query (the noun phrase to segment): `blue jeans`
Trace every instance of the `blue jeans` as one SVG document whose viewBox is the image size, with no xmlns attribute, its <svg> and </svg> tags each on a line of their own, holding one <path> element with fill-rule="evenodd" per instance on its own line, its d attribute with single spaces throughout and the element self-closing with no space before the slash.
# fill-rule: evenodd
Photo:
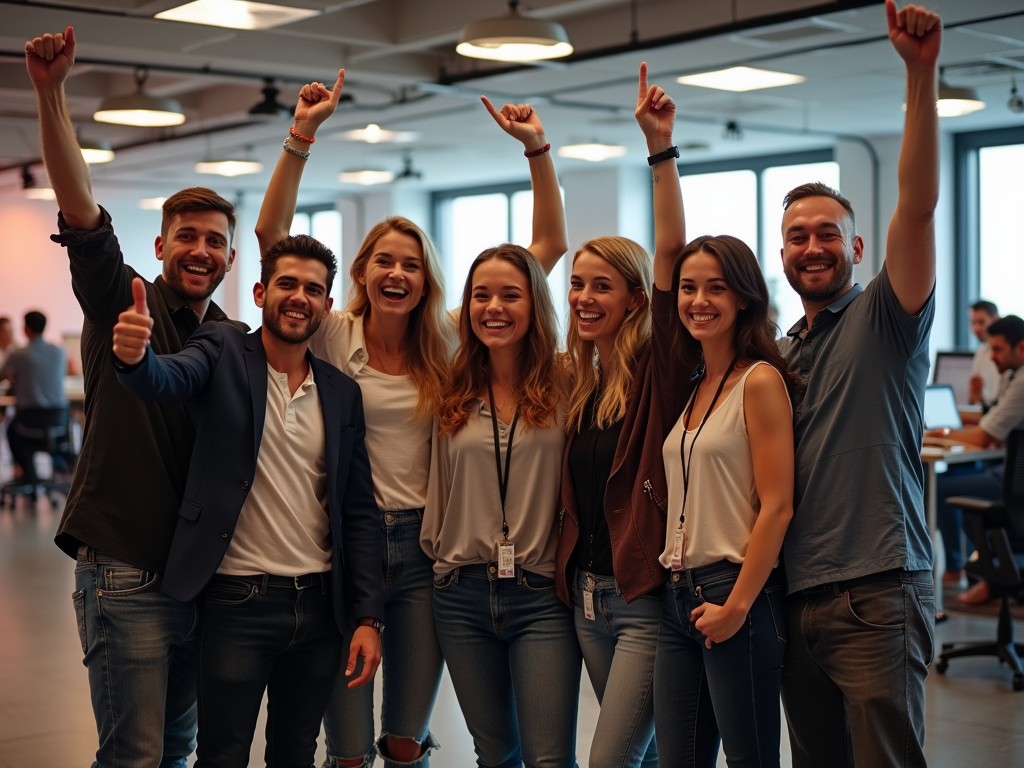
<svg viewBox="0 0 1024 768">
<path fill-rule="evenodd" d="M 555 596 L 553 579 L 516 568 L 516 578 L 498 578 L 496 563 L 461 567 L 434 581 L 434 606 L 437 630 L 453 685 L 474 743 L 480 768 L 513 768 L 524 763 L 529 768 L 575 768 L 575 742 L 581 657 L 574 630 L 572 612 Z"/>
<path fill-rule="evenodd" d="M 265 762 L 268 768 L 312 766 L 323 713 L 342 660 L 342 639 L 335 622 L 329 571 L 296 577 L 215 575 L 203 595 L 203 629 L 198 656 L 199 739 L 196 768 L 246 768 L 264 690 L 268 695 Z"/>
<path fill-rule="evenodd" d="M 925 680 L 933 652 L 935 611 L 932 572 L 892 570 L 844 582 L 821 585 L 787 597 L 789 636 L 782 681 L 782 697 L 788 721 L 794 768 L 870 766 L 874 768 L 924 766 Z"/>
<path fill-rule="evenodd" d="M 141 570 L 83 545 L 79 552 L 75 574 L 76 590 L 72 596 L 99 735 L 99 748 L 92 768 L 183 768 L 195 748 L 196 724 L 195 654 L 199 627 L 198 613 L 193 603 L 181 603 L 160 592 L 160 575 Z"/>
<path fill-rule="evenodd" d="M 658 758 L 654 738 L 654 699 L 653 694 L 655 653 L 662 612 L 663 590 L 637 598 L 628 604 L 619 591 L 613 578 L 577 571 L 574 589 L 574 616 L 576 632 L 589 676 L 601 708 L 590 752 L 590 768 L 657 766 Z M 586 619 L 584 605 L 584 590 L 589 585 L 593 592 L 594 620 Z"/>
<path fill-rule="evenodd" d="M 726 641 L 706 648 L 704 635 L 690 621 L 691 612 L 704 601 L 723 606 L 733 588 L 741 566 L 724 561 L 672 574 L 666 590 L 662 620 L 657 649 L 655 699 L 657 744 L 662 768 L 681 766 L 715 766 L 720 732 L 729 768 L 779 766 L 781 723 L 779 700 L 780 676 L 786 640 L 783 576 L 776 568 L 754 602 L 742 627 Z"/>
<path fill-rule="evenodd" d="M 938 476 L 936 498 L 937 504 L 937 522 L 942 535 L 945 558 L 945 570 L 950 571 L 960 571 L 964 566 L 962 547 L 965 536 L 962 526 L 962 512 L 960 508 L 946 504 L 945 499 L 952 496 L 970 496 L 993 499 L 1001 499 L 1003 488 L 1003 466 L 979 470 L 972 467 L 970 472 L 955 471 L 956 465 L 952 465 L 949 471 Z"/>
<path fill-rule="evenodd" d="M 378 744 L 383 748 L 385 735 L 412 738 L 424 745 L 422 758 L 412 764 L 428 768 L 430 749 L 439 747 L 427 728 L 440 683 L 444 662 L 434 627 L 432 562 L 420 547 L 419 538 L 422 510 L 382 511 L 384 570 L 386 592 L 382 666 L 383 672 L 382 733 Z M 376 751 L 374 740 L 373 683 L 354 689 L 347 688 L 349 678 L 339 673 L 324 720 L 327 741 L 328 767 L 340 759 L 363 757 L 365 768 L 372 766 Z M 410 764 L 390 760 L 382 749 L 386 767 Z M 346 658 L 349 638 L 344 645 Z"/>
</svg>

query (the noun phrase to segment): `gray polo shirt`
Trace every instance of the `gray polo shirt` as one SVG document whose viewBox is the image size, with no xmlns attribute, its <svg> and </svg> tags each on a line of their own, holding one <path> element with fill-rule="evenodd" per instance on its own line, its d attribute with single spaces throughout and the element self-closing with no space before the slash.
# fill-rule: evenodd
<svg viewBox="0 0 1024 768">
<path fill-rule="evenodd" d="M 817 314 L 810 332 L 803 317 L 778 344 L 792 371 L 800 376 L 800 390 L 794 399 L 795 471 L 794 516 L 783 545 L 789 592 L 897 568 L 924 570 L 932 568 L 932 549 L 924 512 L 923 468 L 920 456 L 923 396 L 929 367 L 928 338 L 934 315 L 934 292 L 917 317 L 906 316 L 899 303 L 884 267 L 864 290 L 859 284 Z"/>
<path fill-rule="evenodd" d="M 14 379 L 12 392 L 17 399 L 18 409 L 35 408 L 63 408 L 68 405 L 63 388 L 66 367 L 66 358 L 64 350 L 37 337 L 26 346 L 12 351 L 4 364 L 0 377 L 12 374 Z"/>
</svg>

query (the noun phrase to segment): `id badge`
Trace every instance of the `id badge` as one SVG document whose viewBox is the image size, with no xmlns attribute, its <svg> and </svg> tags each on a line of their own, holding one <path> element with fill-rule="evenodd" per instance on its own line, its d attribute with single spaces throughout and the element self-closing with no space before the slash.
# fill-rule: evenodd
<svg viewBox="0 0 1024 768">
<path fill-rule="evenodd" d="M 671 566 L 671 571 L 680 571 L 683 567 L 683 551 L 685 544 L 685 533 L 681 523 L 676 530 L 674 536 L 674 541 L 672 553 Z"/>
<path fill-rule="evenodd" d="M 585 618 L 592 621 L 596 620 L 594 609 L 594 595 L 593 591 L 585 589 L 583 593 Z"/>
<path fill-rule="evenodd" d="M 498 574 L 499 578 L 515 578 L 514 547 L 513 542 L 503 541 L 498 541 Z"/>
</svg>

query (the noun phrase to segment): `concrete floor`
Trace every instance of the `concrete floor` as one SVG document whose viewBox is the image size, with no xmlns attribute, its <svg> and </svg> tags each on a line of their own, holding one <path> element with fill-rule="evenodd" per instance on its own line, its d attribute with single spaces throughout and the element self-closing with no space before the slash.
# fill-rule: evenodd
<svg viewBox="0 0 1024 768">
<path fill-rule="evenodd" d="M 96 733 L 70 596 L 73 590 L 73 562 L 57 549 L 51 540 L 61 511 L 43 500 L 32 511 L 20 503 L 15 511 L 0 511 L 0 768 L 91 764 L 96 746 Z M 952 663 L 946 677 L 933 672 L 928 680 L 927 751 L 932 768 L 1024 766 L 1024 693 L 1012 693 L 1009 672 L 991 659 L 968 659 Z M 431 758 L 434 768 L 461 768 L 476 764 L 472 746 L 450 683 L 445 677 L 431 726 L 443 747 Z M 939 626 L 937 642 L 952 639 L 988 639 L 994 637 L 996 620 L 955 615 Z M 579 721 L 578 761 L 585 768 L 599 707 L 584 674 Z M 262 722 L 258 728 L 250 765 L 262 766 Z M 783 766 L 791 765 L 786 737 L 782 744 Z M 1024 626 L 1017 624 L 1018 639 L 1024 638 Z"/>
</svg>

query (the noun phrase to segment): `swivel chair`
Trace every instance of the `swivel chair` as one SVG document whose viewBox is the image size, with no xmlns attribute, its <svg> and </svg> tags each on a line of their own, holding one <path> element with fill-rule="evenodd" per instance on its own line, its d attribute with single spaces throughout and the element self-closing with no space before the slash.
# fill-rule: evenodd
<svg viewBox="0 0 1024 768">
<path fill-rule="evenodd" d="M 13 480 L 0 487 L 0 508 L 7 507 L 13 508 L 16 496 L 25 496 L 34 501 L 39 487 L 55 504 L 60 496 L 67 496 L 70 486 L 67 480 L 73 472 L 76 459 L 71 440 L 68 409 L 36 409 L 35 417 L 28 425 L 20 425 L 14 422 L 8 427 L 8 434 L 13 429 L 36 443 L 36 452 L 46 452 L 55 460 L 53 473 L 50 479 L 40 479 L 36 485 L 22 480 Z"/>
<path fill-rule="evenodd" d="M 989 584 L 1001 587 L 1002 594 L 996 642 L 944 643 L 935 668 L 940 673 L 946 673 L 950 659 L 975 656 L 995 656 L 1013 669 L 1013 690 L 1024 691 L 1024 668 L 1020 659 L 1024 652 L 1024 644 L 1014 642 L 1013 624 L 1009 603 L 1010 592 L 1024 585 L 1024 554 L 1015 554 L 1011 549 L 1008 531 L 1024 537 L 1024 428 L 1012 431 L 1007 440 L 1002 500 L 989 500 L 971 497 L 949 497 L 945 502 L 962 509 L 965 532 L 976 547 L 978 556 L 967 563 L 965 569 L 968 573 L 987 580 Z"/>
</svg>

